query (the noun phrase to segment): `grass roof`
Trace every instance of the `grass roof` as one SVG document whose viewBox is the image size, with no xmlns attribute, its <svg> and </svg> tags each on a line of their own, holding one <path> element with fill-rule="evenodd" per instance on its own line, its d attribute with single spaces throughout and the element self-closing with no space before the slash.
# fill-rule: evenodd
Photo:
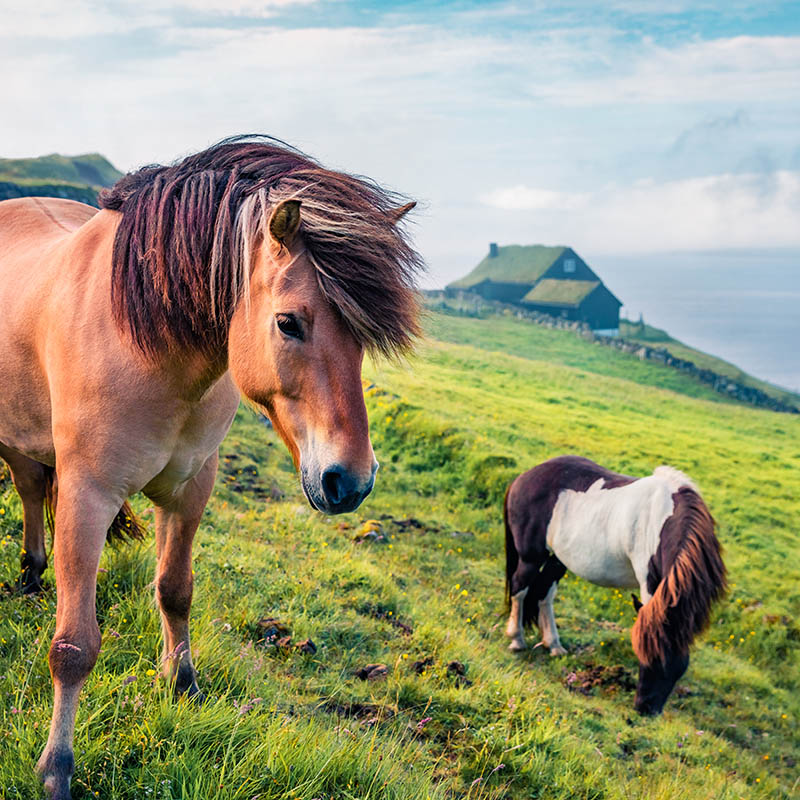
<svg viewBox="0 0 800 800">
<path fill-rule="evenodd" d="M 567 280 L 555 279 L 544 279 L 526 294 L 521 302 L 526 303 L 551 305 L 576 306 L 596 288 L 600 285 L 600 281 Z"/>
<path fill-rule="evenodd" d="M 452 288 L 468 289 L 488 279 L 495 282 L 504 283 L 534 284 L 559 257 L 566 248 L 562 246 L 527 245 L 529 246 L 511 245 L 498 248 L 498 254 L 494 257 L 487 256 L 466 276 L 448 285 Z"/>
</svg>

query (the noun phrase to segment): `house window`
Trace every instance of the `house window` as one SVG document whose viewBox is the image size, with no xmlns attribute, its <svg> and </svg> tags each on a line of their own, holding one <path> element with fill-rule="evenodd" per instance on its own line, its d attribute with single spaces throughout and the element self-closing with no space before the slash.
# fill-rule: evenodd
<svg viewBox="0 0 800 800">
<path fill-rule="evenodd" d="M 564 273 L 574 273 L 576 270 L 576 264 L 574 259 L 565 259 L 563 263 L 563 267 Z"/>
</svg>

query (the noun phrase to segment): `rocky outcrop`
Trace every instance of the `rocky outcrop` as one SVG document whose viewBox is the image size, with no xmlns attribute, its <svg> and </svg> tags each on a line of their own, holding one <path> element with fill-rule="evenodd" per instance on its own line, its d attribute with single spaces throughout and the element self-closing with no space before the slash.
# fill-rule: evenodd
<svg viewBox="0 0 800 800">
<path fill-rule="evenodd" d="M 589 341 L 633 355 L 644 361 L 649 361 L 678 370 L 711 387 L 716 391 L 742 403 L 778 412 L 800 414 L 800 408 L 770 395 L 755 387 L 748 386 L 711 370 L 698 367 L 694 362 L 676 357 L 663 347 L 651 347 L 642 343 L 622 338 L 596 334 L 585 323 L 556 318 L 537 312 L 522 309 L 518 306 L 485 299 L 473 293 L 461 292 L 451 297 L 450 302 L 454 299 L 461 305 L 459 310 L 445 304 L 443 292 L 425 292 L 430 299 L 441 301 L 439 308 L 446 312 L 475 316 L 481 316 L 481 310 L 510 313 L 518 319 L 525 319 L 548 328 L 572 331 Z"/>
</svg>

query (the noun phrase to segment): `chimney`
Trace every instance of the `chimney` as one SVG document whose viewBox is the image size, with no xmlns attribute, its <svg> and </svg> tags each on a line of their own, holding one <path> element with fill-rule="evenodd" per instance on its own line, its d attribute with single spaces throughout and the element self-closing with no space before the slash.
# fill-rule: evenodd
<svg viewBox="0 0 800 800">
<path fill-rule="evenodd" d="M 498 256 L 498 247 L 497 243 L 489 243 L 489 257 L 494 258 Z"/>
</svg>

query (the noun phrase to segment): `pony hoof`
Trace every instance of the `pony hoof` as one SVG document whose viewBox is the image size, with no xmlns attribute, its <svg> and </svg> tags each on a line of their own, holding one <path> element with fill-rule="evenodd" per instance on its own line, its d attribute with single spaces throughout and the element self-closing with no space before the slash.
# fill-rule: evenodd
<svg viewBox="0 0 800 800">
<path fill-rule="evenodd" d="M 564 647 L 560 646 L 555 646 L 550 649 L 550 655 L 555 657 L 567 655 L 567 650 L 563 648 Z"/>
<path fill-rule="evenodd" d="M 521 652 L 527 649 L 525 642 L 519 639 L 513 639 L 509 645 L 508 649 L 513 652 Z"/>
</svg>

